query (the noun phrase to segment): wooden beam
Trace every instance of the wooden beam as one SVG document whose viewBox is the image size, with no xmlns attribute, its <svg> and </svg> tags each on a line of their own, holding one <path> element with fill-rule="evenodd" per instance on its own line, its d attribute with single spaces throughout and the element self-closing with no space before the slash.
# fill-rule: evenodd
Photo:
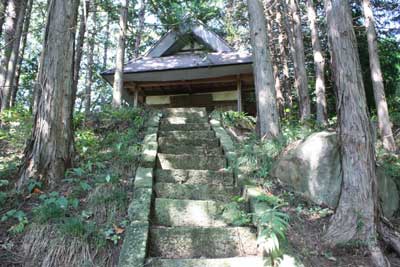
<svg viewBox="0 0 400 267">
<path fill-rule="evenodd" d="M 161 86 L 165 87 L 172 86 L 177 86 L 182 85 L 186 86 L 191 85 L 199 85 L 203 84 L 220 83 L 231 83 L 235 84 L 237 79 L 237 76 L 226 76 L 222 77 L 205 79 L 183 80 L 170 81 L 162 82 L 139 82 L 141 83 L 133 82 L 127 82 L 126 86 L 124 87 L 129 88 L 136 86 L 136 85 L 141 88 L 144 89 Z M 241 75 L 241 80 L 249 81 L 253 81 L 253 77 L 251 73 L 247 75 Z"/>
<path fill-rule="evenodd" d="M 237 86 L 237 110 L 238 112 L 242 112 L 243 111 L 242 94 L 242 81 L 240 75 L 238 75 L 237 78 L 236 82 Z"/>
</svg>

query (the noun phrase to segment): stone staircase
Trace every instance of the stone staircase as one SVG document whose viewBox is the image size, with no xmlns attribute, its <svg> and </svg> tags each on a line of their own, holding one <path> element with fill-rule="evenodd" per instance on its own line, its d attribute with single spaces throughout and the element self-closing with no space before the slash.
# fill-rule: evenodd
<svg viewBox="0 0 400 267">
<path fill-rule="evenodd" d="M 233 173 L 226 168 L 227 163 L 218 139 L 211 128 L 205 109 L 192 108 L 190 109 L 168 109 L 161 121 L 158 142 L 157 168 L 155 172 L 155 183 L 153 187 L 155 194 L 155 199 L 152 206 L 148 256 L 145 266 L 154 267 L 259 267 L 263 266 L 263 258 L 257 255 L 258 251 L 255 229 L 251 227 L 235 227 L 231 218 L 223 212 L 224 206 L 231 201 L 232 197 L 240 194 L 240 190 L 234 187 Z"/>
</svg>

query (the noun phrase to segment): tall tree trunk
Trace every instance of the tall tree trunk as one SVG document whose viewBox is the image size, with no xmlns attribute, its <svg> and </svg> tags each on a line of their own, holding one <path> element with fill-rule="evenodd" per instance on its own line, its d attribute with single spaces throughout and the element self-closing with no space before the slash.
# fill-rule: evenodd
<svg viewBox="0 0 400 267">
<path fill-rule="evenodd" d="M 22 68 L 22 64 L 24 59 L 27 41 L 27 37 L 29 33 L 30 22 L 31 20 L 31 16 L 33 5 L 33 0 L 27 0 L 29 1 L 27 5 L 26 15 L 25 17 L 21 40 L 21 47 L 20 52 L 19 59 L 15 76 L 15 84 L 11 97 L 11 106 L 14 106 L 16 100 L 17 94 L 19 87 L 21 70 Z"/>
<path fill-rule="evenodd" d="M 281 87 L 281 83 L 279 69 L 278 65 L 279 63 L 279 56 L 276 50 L 274 39 L 274 27 L 273 22 L 275 21 L 276 15 L 274 4 L 267 0 L 265 7 L 266 17 L 270 19 L 267 20 L 267 31 L 269 42 L 270 53 L 272 61 L 273 67 L 273 72 L 275 83 L 276 98 L 277 102 L 278 110 L 280 115 L 283 116 L 284 108 L 284 101 L 282 92 Z"/>
<path fill-rule="evenodd" d="M 72 97 L 75 30 L 76 25 L 78 0 L 51 0 L 48 9 L 48 17 L 42 54 L 43 61 L 40 67 L 38 75 L 38 83 L 41 88 L 41 95 L 39 99 L 38 107 L 35 117 L 31 139 L 25 150 L 25 158 L 20 170 L 20 177 L 17 187 L 21 190 L 23 185 L 27 183 L 29 179 L 34 177 L 43 181 L 50 185 L 50 187 L 55 187 L 64 175 L 65 169 L 71 164 L 72 152 Z"/>
<path fill-rule="evenodd" d="M 89 45 L 88 60 L 88 70 L 87 83 L 85 89 L 85 115 L 88 116 L 90 115 L 91 101 L 91 93 L 93 81 L 93 72 L 94 56 L 95 40 L 97 33 L 97 16 L 96 12 L 93 12 L 92 17 L 93 22 L 93 26 L 90 39 L 88 41 Z"/>
<path fill-rule="evenodd" d="M 20 46 L 23 27 L 26 10 L 26 2 L 22 1 L 20 5 L 18 16 L 17 25 L 11 53 L 8 64 L 7 70 L 7 74 L 4 86 L 3 96 L 1 104 L 1 111 L 9 108 L 11 104 L 11 97 L 13 93 L 14 89 L 14 84 L 16 72 L 16 68 L 19 61 Z"/>
<path fill-rule="evenodd" d="M 0 37 L 2 37 L 3 27 L 3 26 L 5 19 L 6 15 L 6 11 L 8 0 L 0 0 Z"/>
<path fill-rule="evenodd" d="M 284 21 L 281 10 L 282 4 L 277 3 L 276 12 L 276 22 L 279 33 L 278 39 L 279 47 L 279 55 L 281 60 L 282 76 L 283 74 L 282 81 L 282 88 L 285 106 L 289 107 L 291 110 L 292 106 L 291 86 L 289 72 L 289 68 L 286 48 L 288 47 L 288 43 L 287 36 L 285 36 Z"/>
<path fill-rule="evenodd" d="M 18 17 L 21 3 L 21 0 L 9 0 L 7 7 L 7 16 L 5 22 L 5 26 L 4 47 L 0 65 L 0 103 L 1 101 L 0 112 L 4 102 L 7 102 L 3 99 L 6 98 L 9 93 L 9 88 L 6 88 L 5 85 L 7 77 L 9 60 L 11 56 L 13 50 L 13 46 L 15 38 L 15 35 L 17 28 Z"/>
<path fill-rule="evenodd" d="M 335 84 L 337 88 L 337 100 L 339 132 L 339 137 L 341 152 L 342 188 L 338 206 L 324 237 L 327 242 L 333 244 L 343 243 L 353 240 L 360 240 L 368 244 L 373 254 L 373 260 L 377 266 L 387 266 L 378 247 L 376 238 L 377 234 L 376 227 L 378 206 L 377 201 L 377 181 L 375 169 L 375 162 L 374 147 L 369 118 L 368 111 L 355 34 L 353 27 L 350 7 L 348 1 L 336 0 L 325 0 L 325 7 L 327 15 L 329 39 L 330 43 Z"/>
<path fill-rule="evenodd" d="M 116 65 L 113 88 L 113 99 L 112 103 L 113 107 L 121 107 L 122 102 L 123 86 L 124 59 L 125 55 L 125 44 L 127 27 L 128 7 L 128 0 L 121 0 L 120 17 L 119 26 L 120 28 L 118 44 L 117 50 Z"/>
<path fill-rule="evenodd" d="M 296 87 L 298 91 L 299 102 L 300 116 L 300 120 L 303 121 L 310 117 L 310 100 L 308 92 L 308 81 L 305 64 L 305 59 L 303 39 L 302 29 L 297 0 L 289 0 L 289 7 L 290 15 L 293 21 L 293 51 L 294 55 L 296 79 L 295 78 Z M 292 29 L 288 30 L 291 31 Z"/>
<path fill-rule="evenodd" d="M 106 33 L 105 31 L 105 35 L 104 49 L 103 60 L 103 68 L 105 69 L 107 68 L 108 54 L 109 39 L 110 33 L 110 17 L 107 13 Z"/>
<path fill-rule="evenodd" d="M 137 31 L 135 42 L 134 53 L 134 57 L 137 58 L 139 57 L 140 47 L 143 33 L 145 20 L 145 15 L 147 4 L 147 0 L 142 0 L 138 16 L 139 16 L 138 26 Z"/>
<path fill-rule="evenodd" d="M 325 61 L 321 47 L 318 32 L 317 20 L 317 16 L 314 7 L 313 0 L 307 0 L 307 10 L 308 16 L 311 32 L 311 36 L 313 52 L 315 69 L 316 80 L 315 85 L 315 91 L 317 103 L 316 109 L 317 111 L 317 122 L 325 126 L 327 122 L 327 112 L 326 93 L 325 80 L 324 69 Z"/>
<path fill-rule="evenodd" d="M 83 54 L 83 47 L 85 40 L 85 36 L 87 27 L 87 23 L 89 12 L 90 6 L 91 8 L 90 1 L 91 0 L 85 0 L 80 15 L 80 22 L 77 39 L 76 43 L 75 54 L 74 64 L 73 85 L 73 101 L 75 104 L 76 95 L 78 87 L 79 77 L 81 67 L 81 63 Z"/>
<path fill-rule="evenodd" d="M 393 152 L 397 150 L 392 130 L 384 88 L 383 78 L 379 59 L 378 50 L 377 36 L 375 28 L 375 22 L 371 5 L 370 0 L 363 0 L 362 3 L 363 11 L 365 19 L 365 25 L 367 33 L 368 46 L 369 54 L 371 75 L 372 79 L 375 102 L 377 111 L 380 134 L 382 139 L 384 148 L 389 151 Z"/>
<path fill-rule="evenodd" d="M 266 22 L 264 14 L 264 9 L 261 0 L 247 0 L 249 13 L 251 37 L 251 41 L 253 49 L 254 67 L 255 84 L 257 103 L 257 110 L 260 133 L 261 137 L 274 138 L 280 135 L 279 115 L 277 110 L 275 84 L 273 73 L 272 64 L 269 51 L 267 48 L 268 38 L 266 31 Z"/>
</svg>

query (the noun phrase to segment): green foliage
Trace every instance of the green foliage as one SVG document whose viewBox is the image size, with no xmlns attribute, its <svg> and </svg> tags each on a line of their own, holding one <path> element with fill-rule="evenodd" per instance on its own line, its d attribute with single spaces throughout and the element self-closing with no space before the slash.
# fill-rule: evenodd
<svg viewBox="0 0 400 267">
<path fill-rule="evenodd" d="M 221 112 L 221 118 L 224 125 L 231 127 L 243 128 L 245 129 L 254 130 L 255 128 L 256 121 L 254 117 L 250 116 L 243 112 L 231 111 Z"/>
<path fill-rule="evenodd" d="M 240 166 L 244 166 L 251 169 L 256 170 L 255 176 L 259 178 L 263 178 L 267 177 L 274 162 L 277 157 L 287 145 L 296 141 L 304 139 L 316 131 L 321 130 L 317 125 L 310 123 L 306 123 L 302 125 L 298 123 L 285 121 L 287 122 L 282 123 L 282 133 L 279 138 L 272 140 L 261 140 L 254 134 L 241 143 L 238 150 L 239 154 L 238 162 Z"/>
<path fill-rule="evenodd" d="M 15 219 L 19 222 L 8 229 L 9 232 L 13 234 L 19 234 L 23 232 L 25 228 L 25 227 L 28 223 L 28 220 L 26 215 L 24 211 L 13 209 L 11 210 L 9 210 L 6 214 L 2 216 L 1 221 L 2 223 L 11 219 Z"/>
<path fill-rule="evenodd" d="M 52 220 L 58 220 L 67 216 L 68 212 L 72 209 L 77 209 L 79 205 L 79 200 L 75 198 L 68 198 L 64 196 L 60 196 L 59 192 L 50 192 L 52 193 L 40 195 L 39 199 L 41 200 L 41 204 L 33 209 L 34 220 L 40 223 L 46 223 Z"/>
</svg>

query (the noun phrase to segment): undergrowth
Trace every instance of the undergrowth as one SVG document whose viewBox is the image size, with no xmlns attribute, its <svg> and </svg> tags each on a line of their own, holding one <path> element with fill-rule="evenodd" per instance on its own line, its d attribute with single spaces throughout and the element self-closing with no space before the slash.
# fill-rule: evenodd
<svg viewBox="0 0 400 267">
<path fill-rule="evenodd" d="M 106 108 L 86 119 L 82 114 L 75 114 L 74 122 L 75 132 L 75 150 L 74 167 L 66 171 L 64 179 L 55 191 L 47 191 L 42 182 L 34 179 L 29 181 L 27 191 L 32 192 L 27 196 L 19 196 L 13 189 L 13 184 L 17 178 L 16 171 L 21 157 L 6 161 L 3 152 L 0 167 L 0 202 L 4 208 L 0 208 L 2 228 L 7 227 L 9 246 L 13 246 L 13 238 L 23 238 L 22 255 L 35 267 L 39 262 L 54 261 L 48 256 L 65 258 L 65 262 L 57 263 L 77 266 L 96 262 L 103 266 L 114 266 L 118 254 L 110 251 L 117 249 L 127 224 L 126 213 L 131 193 L 129 190 L 141 151 L 142 131 L 148 112 L 140 109 L 123 108 L 118 110 Z M 29 135 L 31 118 L 28 111 L 17 109 L 1 114 L 4 126 L 0 131 L 0 146 L 10 149 L 10 154 L 15 154 L 18 148 L 21 152 Z M 74 244 L 60 251 L 56 246 L 65 246 L 65 242 Z M 65 254 L 77 254 L 69 259 Z M 42 239 L 53 240 L 46 243 Z"/>
</svg>

